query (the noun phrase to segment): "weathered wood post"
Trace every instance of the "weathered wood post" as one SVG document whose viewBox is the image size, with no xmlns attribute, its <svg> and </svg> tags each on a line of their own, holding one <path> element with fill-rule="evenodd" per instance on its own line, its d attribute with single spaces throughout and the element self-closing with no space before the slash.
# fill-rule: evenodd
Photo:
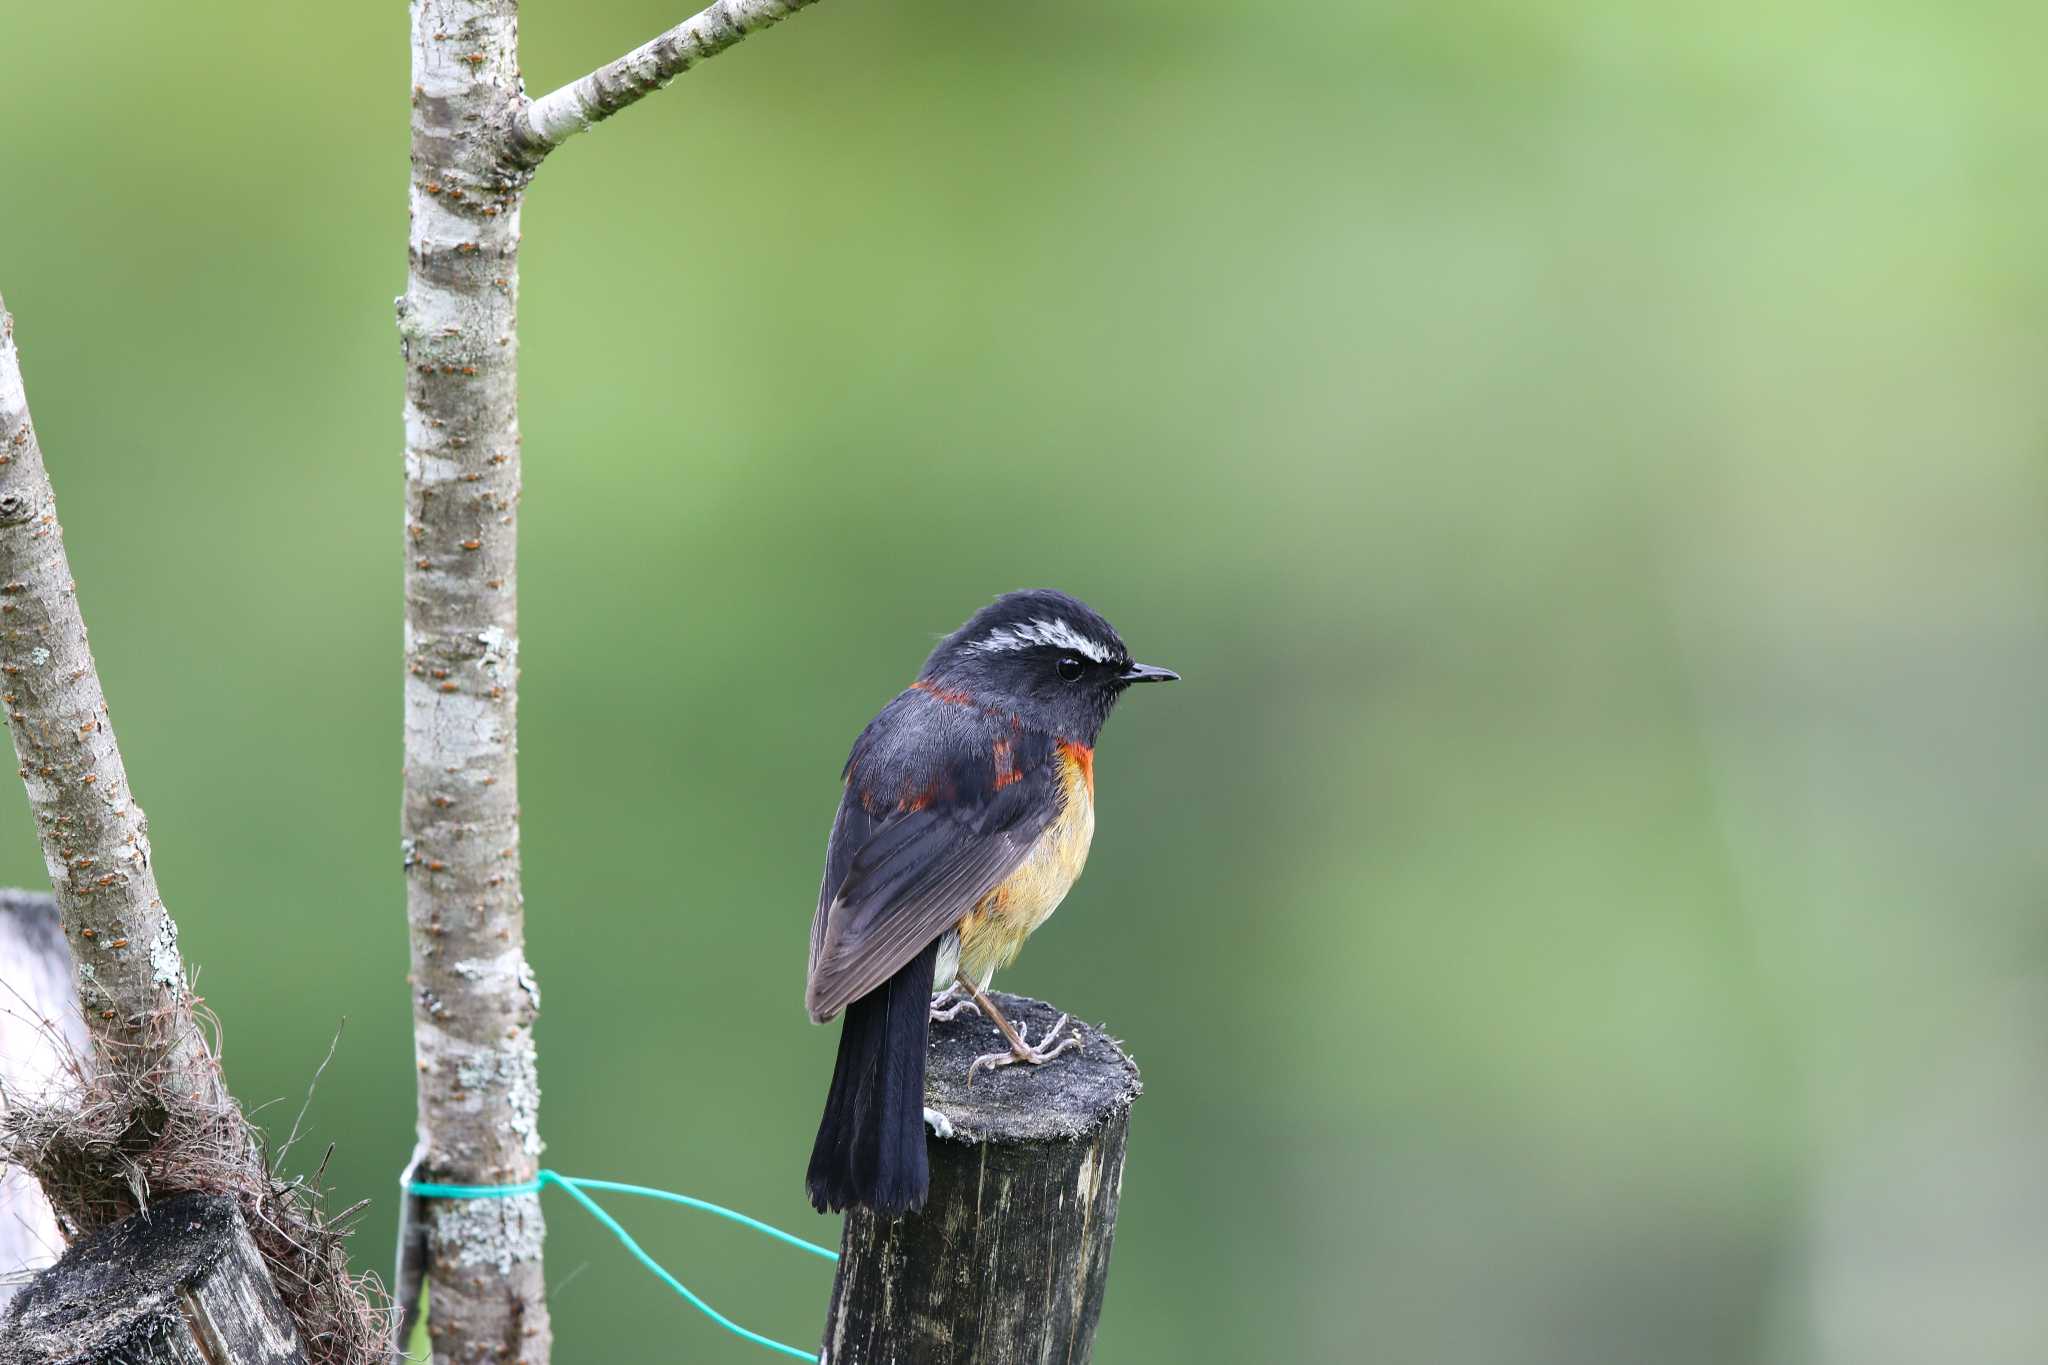
<svg viewBox="0 0 2048 1365">
<path fill-rule="evenodd" d="M 292 1319 L 285 1310 L 232 1196 L 189 1194 L 152 1206 L 75 1244 L 58 1263 L 29 1282 L 0 1319 L 0 1365 L 307 1365 Z"/>
<path fill-rule="evenodd" d="M 973 1058 L 1002 1046 L 993 1027 L 972 1010 L 934 1026 L 928 1064 L 927 1105 L 951 1123 L 951 1136 L 930 1138 L 931 1188 L 924 1210 L 890 1222 L 859 1209 L 846 1215 L 820 1365 L 1018 1365 L 1051 1361 L 1083 1365 L 1089 1360 L 1102 1305 L 1122 1181 L 1130 1106 L 1141 1090 L 1138 1068 L 1111 1038 L 1084 1028 L 1085 1047 L 1041 1068 L 1012 1066 L 966 1080 Z M 1043 1002 L 1002 994 L 993 997 L 1009 1018 L 1041 1037 L 1058 1013 Z"/>
<path fill-rule="evenodd" d="M 57 907 L 51 894 L 0 887 L 0 1113 L 5 1110 L 10 1094 L 18 1101 L 43 1102 L 66 1084 L 67 1051 L 83 1057 L 90 1045 L 78 1007 L 71 956 L 64 940 Z M 0 1163 L 0 1310 L 18 1289 L 19 1277 L 56 1261 L 65 1240 L 55 1214 L 34 1179 L 16 1166 Z"/>
</svg>

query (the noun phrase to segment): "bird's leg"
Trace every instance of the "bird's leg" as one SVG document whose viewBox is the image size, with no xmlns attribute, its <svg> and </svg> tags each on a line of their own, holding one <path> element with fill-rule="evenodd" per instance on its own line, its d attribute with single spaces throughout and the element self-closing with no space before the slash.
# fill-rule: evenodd
<svg viewBox="0 0 2048 1365">
<path fill-rule="evenodd" d="M 1054 1041 L 1070 1021 L 1065 1013 L 1049 1028 L 1036 1048 L 1028 1042 L 1028 1024 L 1020 1029 L 1009 1022 L 980 986 L 963 978 L 960 983 L 971 991 L 973 1001 L 996 1026 L 1011 1045 L 1010 1051 L 987 1054 L 977 1057 L 970 1066 L 967 1082 L 971 1085 L 975 1074 L 984 1069 L 990 1070 L 1022 1062 L 1035 1066 L 1045 1064 L 1066 1051 L 1083 1047 L 1082 1040 L 1075 1031 L 1055 1045 Z"/>
<path fill-rule="evenodd" d="M 944 991 L 934 994 L 929 1002 L 929 1020 L 933 1022 L 949 1021 L 965 1011 L 977 1007 L 971 998 L 962 998 L 960 994 L 961 983 L 957 980 Z"/>
</svg>

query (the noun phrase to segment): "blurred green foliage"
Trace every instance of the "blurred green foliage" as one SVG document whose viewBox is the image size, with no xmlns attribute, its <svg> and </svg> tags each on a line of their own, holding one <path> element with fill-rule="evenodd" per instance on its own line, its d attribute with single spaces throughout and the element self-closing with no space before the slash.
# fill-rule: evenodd
<svg viewBox="0 0 2048 1365">
<path fill-rule="evenodd" d="M 550 1165 L 683 1188 L 824 1238 L 799 1186 L 833 1043 L 799 1008 L 805 938 L 839 765 L 854 734 L 942 632 L 999 589 L 1049 583 L 1083 595 L 1186 683 L 1131 698 L 1104 737 L 1097 851 L 1074 897 L 1003 982 L 1107 1023 L 1144 1065 L 1101 1360 L 1547 1362 L 2037 1361 L 2048 1355 L 2047 1085 L 2044 512 L 2044 11 L 2018 3 L 1300 5 L 830 0 L 568 147 L 541 171 L 525 216 L 522 803 Z M 243 1097 L 287 1119 L 340 1018 L 350 1023 L 311 1114 L 341 1201 L 374 1196 L 357 1255 L 383 1264 L 413 1099 L 398 846 L 401 369 L 390 307 L 404 268 L 406 21 L 401 7 L 0 3 L 0 266 L 98 655 L 169 897 Z M 559 1361 L 745 1359 L 563 1204 L 548 1248 Z M 740 1321 L 798 1340 L 822 1322 L 826 1272 L 714 1223 L 644 1209 L 632 1221 L 649 1248 Z M 550 89 L 676 20 L 669 6 L 531 2 L 524 43 L 530 88 Z M 32 886 L 43 870 L 21 807 L 0 826 L 0 875 Z"/>
</svg>

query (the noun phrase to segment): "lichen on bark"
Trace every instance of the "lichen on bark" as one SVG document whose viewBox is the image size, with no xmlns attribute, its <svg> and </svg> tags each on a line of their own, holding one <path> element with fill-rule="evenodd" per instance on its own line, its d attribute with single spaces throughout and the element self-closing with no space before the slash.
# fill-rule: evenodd
<svg viewBox="0 0 2048 1365">
<path fill-rule="evenodd" d="M 538 101 L 527 101 L 519 78 L 516 0 L 412 0 L 410 249 L 406 290 L 397 305 L 407 379 L 405 419 L 405 750 L 402 849 L 407 881 L 419 1104 L 419 1142 L 410 1171 L 423 1181 L 512 1185 L 533 1179 L 541 1150 L 532 1030 L 540 993 L 524 956 L 515 757 L 518 668 L 516 526 L 521 474 L 516 382 L 519 219 L 525 184 L 555 145 L 812 0 L 721 0 L 647 44 Z M 546 1361 L 550 1338 L 541 1275 L 542 1220 L 536 1196 L 465 1201 L 409 1200 L 402 1221 L 397 1287 L 406 1318 L 422 1268 L 432 1283 L 430 1330 L 437 1354 L 453 1362 Z"/>
<path fill-rule="evenodd" d="M 533 1029 L 538 999 L 524 955 L 516 769 L 517 640 L 516 553 L 521 451 L 516 396 L 519 216 L 525 176 L 505 169 L 504 132 L 522 101 L 517 66 L 516 6 L 509 0 L 416 0 L 412 8 L 413 78 L 408 277 L 397 311 L 406 373 L 404 751 L 403 843 L 410 934 L 422 1179 L 469 1184 L 521 1183 L 534 1177 L 541 1148 Z M 423 1212 L 436 1354 L 452 1362 L 546 1361 L 550 1342 L 541 1261 L 543 1223 L 537 1196 L 475 1201 L 429 1201 Z"/>
</svg>

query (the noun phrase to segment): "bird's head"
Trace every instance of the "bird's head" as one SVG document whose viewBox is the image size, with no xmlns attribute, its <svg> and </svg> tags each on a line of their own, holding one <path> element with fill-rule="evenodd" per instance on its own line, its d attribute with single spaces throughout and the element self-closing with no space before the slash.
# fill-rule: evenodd
<svg viewBox="0 0 2048 1365">
<path fill-rule="evenodd" d="M 1075 598 L 1053 590 L 1037 589 L 1005 593 L 973 616 L 934 648 L 918 678 L 923 686 L 961 692 L 977 704 L 1014 713 L 1025 722 L 1057 736 L 1091 746 L 1121 693 L 1135 683 L 1177 680 L 1172 670 L 1134 663 L 1121 637 L 1103 617 Z"/>
</svg>

